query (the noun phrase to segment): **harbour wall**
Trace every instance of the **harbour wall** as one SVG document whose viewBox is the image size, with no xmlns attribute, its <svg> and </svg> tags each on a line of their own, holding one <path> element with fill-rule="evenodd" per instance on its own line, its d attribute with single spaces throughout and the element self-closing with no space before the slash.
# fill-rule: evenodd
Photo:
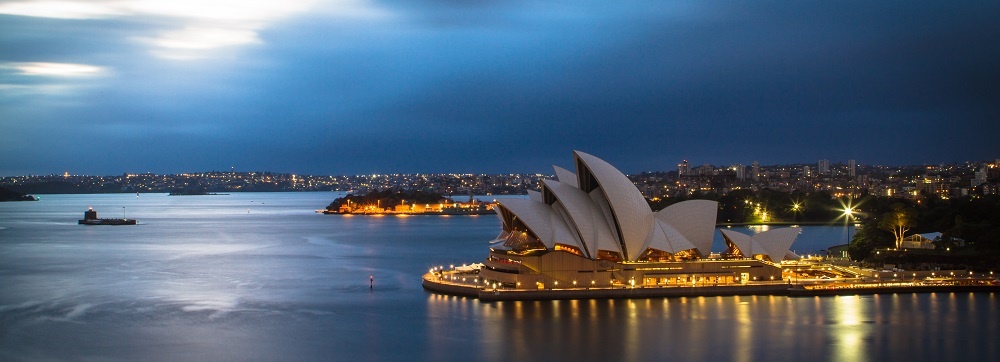
<svg viewBox="0 0 1000 362">
<path fill-rule="evenodd" d="M 965 284 L 916 285 L 909 286 L 860 284 L 854 288 L 841 286 L 836 288 L 807 288 L 802 285 L 791 285 L 779 283 L 751 285 L 703 286 L 662 287 L 634 287 L 551 289 L 491 289 L 465 284 L 458 284 L 437 280 L 432 274 L 424 274 L 422 284 L 426 290 L 444 294 L 478 298 L 481 302 L 525 300 L 605 299 L 722 296 L 751 295 L 783 295 L 791 297 L 911 293 L 958 292 L 986 292 L 991 293 L 1000 292 L 1000 286 L 994 282 L 969 285 Z"/>
</svg>

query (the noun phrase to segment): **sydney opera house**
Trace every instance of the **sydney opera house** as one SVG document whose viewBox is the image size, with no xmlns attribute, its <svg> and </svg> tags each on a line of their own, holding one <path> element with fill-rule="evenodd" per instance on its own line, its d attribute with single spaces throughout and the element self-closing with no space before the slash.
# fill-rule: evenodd
<svg viewBox="0 0 1000 362">
<path fill-rule="evenodd" d="M 502 231 L 491 243 L 490 252 L 476 278 L 480 284 L 495 289 L 533 289 L 696 286 L 735 285 L 781 280 L 780 260 L 796 256 L 788 251 L 798 232 L 798 228 L 777 229 L 751 236 L 728 230 L 722 230 L 726 245 L 725 252 L 711 254 L 712 244 L 716 224 L 717 203 L 709 200 L 691 200 L 678 203 L 654 213 L 644 197 L 629 179 L 612 165 L 592 155 L 577 151 L 573 153 L 576 173 L 555 166 L 556 179 L 545 180 L 540 190 L 531 192 L 528 199 L 508 199 L 500 201 L 496 213 L 502 221 Z"/>
</svg>

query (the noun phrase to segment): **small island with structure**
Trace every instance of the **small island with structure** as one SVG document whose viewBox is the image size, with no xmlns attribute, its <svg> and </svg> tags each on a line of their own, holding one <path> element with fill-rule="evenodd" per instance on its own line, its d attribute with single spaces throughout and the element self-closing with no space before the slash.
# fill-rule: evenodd
<svg viewBox="0 0 1000 362">
<path fill-rule="evenodd" d="M 364 195 L 356 195 L 350 194 L 336 199 L 321 212 L 325 214 L 344 214 L 385 215 L 389 214 L 402 215 L 470 215 L 495 214 L 494 204 L 478 200 L 471 196 L 467 202 L 456 201 L 437 193 L 417 191 L 411 192 L 385 190 L 371 192 Z"/>
<path fill-rule="evenodd" d="M 78 224 L 83 225 L 136 225 L 138 221 L 134 219 L 120 218 L 106 218 L 104 219 L 98 218 L 97 213 L 93 208 L 89 208 L 84 214 L 84 219 L 78 221 Z"/>
</svg>

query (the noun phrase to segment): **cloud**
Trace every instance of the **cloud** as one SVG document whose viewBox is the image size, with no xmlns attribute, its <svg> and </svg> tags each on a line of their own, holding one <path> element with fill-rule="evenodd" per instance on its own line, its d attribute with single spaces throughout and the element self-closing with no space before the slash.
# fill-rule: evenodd
<svg viewBox="0 0 1000 362">
<path fill-rule="evenodd" d="M 999 5 L 958 6 L 916 3 L 906 7 L 884 2 L 773 2 L 733 3 L 653 1 L 622 5 L 589 0 L 571 4 L 521 1 L 240 1 L 65 1 L 81 7 L 40 6 L 53 2 L 0 0 L 0 14 L 0 120 L 26 125 L 6 130 L 9 157 L 44 166 L 88 142 L 97 154 L 109 154 L 106 164 L 87 164 L 91 169 L 121 172 L 119 148 L 154 171 L 195 170 L 234 164 L 277 171 L 313 172 L 548 171 L 548 163 L 562 161 L 569 150 L 580 149 L 608 159 L 626 171 L 660 168 L 686 158 L 698 164 L 801 162 L 824 158 L 893 163 L 995 157 L 1000 107 L 1000 32 L 995 25 Z M 39 160 L 37 151 L 10 147 L 9 138 L 45 140 L 53 158 Z M 24 69 L 28 64 L 65 64 L 96 67 L 48 66 Z M 34 10 L 18 10 L 9 4 L 35 4 Z"/>
<path fill-rule="evenodd" d="M 152 24 L 162 24 L 164 20 L 180 26 L 164 29 L 154 26 L 147 29 L 151 34 L 134 35 L 129 38 L 151 46 L 152 55 L 169 59 L 198 59 L 212 56 L 211 50 L 229 47 L 261 43 L 260 32 L 277 22 L 295 15 L 304 13 L 315 5 L 315 0 L 174 0 L 68 1 L 29 0 L 0 4 L 0 14 L 31 17 L 80 20 L 129 18 L 148 21 Z M 343 18 L 376 18 L 385 16 L 387 12 L 376 7 L 373 2 L 358 0 L 340 0 L 330 4 L 324 4 L 328 10 L 325 15 Z"/>
<path fill-rule="evenodd" d="M 105 67 L 84 64 L 41 62 L 0 62 L 0 96 L 18 96 L 22 97 L 36 95 L 71 95 L 84 84 L 79 82 L 91 79 L 105 77 L 111 74 L 111 70 Z"/>
<path fill-rule="evenodd" d="M 64 77 L 92 77 L 106 75 L 109 71 L 103 67 L 83 64 L 63 63 L 35 62 L 10 62 L 6 63 L 0 63 L 0 68 L 15 69 L 17 74 L 29 76 Z"/>
<path fill-rule="evenodd" d="M 42 1 L 25 1 L 6 3 L 0 4 L 0 14 L 34 17 L 38 17 L 60 19 L 100 19 L 125 15 L 127 13 L 113 2 L 69 1 Z"/>
</svg>

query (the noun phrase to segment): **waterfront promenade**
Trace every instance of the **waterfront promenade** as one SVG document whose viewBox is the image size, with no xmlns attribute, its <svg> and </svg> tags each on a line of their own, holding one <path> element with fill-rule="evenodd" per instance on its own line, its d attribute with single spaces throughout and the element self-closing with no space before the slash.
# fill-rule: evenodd
<svg viewBox="0 0 1000 362">
<path fill-rule="evenodd" d="M 905 281 L 898 280 L 866 281 L 861 278 L 839 281 L 813 281 L 792 283 L 788 281 L 749 282 L 744 284 L 666 286 L 658 285 L 654 286 L 617 284 L 611 287 L 588 287 L 584 286 L 558 287 L 543 289 L 503 288 L 481 282 L 476 273 L 452 271 L 432 271 L 422 275 L 422 286 L 427 290 L 438 293 L 476 298 L 483 302 L 510 300 L 612 299 L 749 295 L 783 295 L 792 297 L 811 296 L 941 292 L 1000 292 L 1000 281 L 991 277 L 943 278 Z"/>
</svg>

